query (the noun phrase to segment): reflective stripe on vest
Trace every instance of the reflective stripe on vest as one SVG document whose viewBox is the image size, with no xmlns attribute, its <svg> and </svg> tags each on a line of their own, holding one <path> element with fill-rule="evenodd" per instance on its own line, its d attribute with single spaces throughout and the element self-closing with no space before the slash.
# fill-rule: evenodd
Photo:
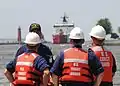
<svg viewBox="0 0 120 86">
<path fill-rule="evenodd" d="M 102 81 L 107 82 L 112 82 L 112 70 L 113 62 L 112 53 L 108 50 L 100 46 L 96 46 L 91 48 L 94 52 L 101 62 L 102 65 L 104 69 L 104 76 Z"/>
<path fill-rule="evenodd" d="M 15 83 L 18 84 L 22 84 L 26 85 L 24 84 L 29 85 L 33 85 L 36 83 L 32 80 L 31 79 L 33 78 L 31 74 L 28 72 L 33 72 L 33 71 L 39 74 L 40 76 L 41 73 L 35 70 L 33 66 L 34 61 L 35 59 L 38 55 L 39 54 L 31 53 L 23 53 L 22 55 L 18 56 L 16 64 L 15 75 Z"/>
<path fill-rule="evenodd" d="M 92 82 L 90 71 L 90 69 L 88 65 L 88 56 L 87 52 L 84 51 L 76 48 L 71 48 L 64 51 L 64 61 L 63 68 L 62 77 L 59 79 L 62 81 L 73 81 L 77 82 L 75 81 L 80 82 Z"/>
<path fill-rule="evenodd" d="M 79 63 L 88 64 L 88 61 L 83 59 L 64 59 L 64 63 L 73 62 Z"/>
</svg>

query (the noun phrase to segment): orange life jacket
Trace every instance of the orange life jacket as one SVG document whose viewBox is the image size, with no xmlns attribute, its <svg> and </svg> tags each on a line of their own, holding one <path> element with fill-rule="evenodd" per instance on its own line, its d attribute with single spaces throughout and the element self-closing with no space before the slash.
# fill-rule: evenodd
<svg viewBox="0 0 120 86">
<path fill-rule="evenodd" d="M 112 70 L 113 62 L 113 58 L 112 53 L 108 50 L 100 46 L 95 46 L 91 48 L 94 52 L 101 62 L 102 65 L 104 69 L 104 73 L 103 80 L 101 81 L 108 82 L 112 82 Z"/>
<path fill-rule="evenodd" d="M 70 48 L 64 51 L 64 59 L 63 70 L 62 75 L 60 79 L 60 81 L 64 81 L 62 82 L 66 81 L 81 82 L 92 82 L 92 79 L 90 77 L 92 76 L 90 72 L 90 69 L 88 65 L 88 56 L 87 52 L 86 52 L 83 50 L 76 48 Z"/>
<path fill-rule="evenodd" d="M 40 78 L 42 75 L 43 74 L 34 69 L 33 65 L 34 63 L 35 58 L 39 55 L 35 53 L 23 53 L 22 55 L 18 56 L 16 64 L 15 73 L 15 80 L 14 82 L 17 86 L 17 84 L 21 84 L 26 85 L 35 86 L 35 81 L 33 81 L 33 77 L 34 78 L 30 72 L 34 72 L 38 74 L 39 74 Z"/>
</svg>

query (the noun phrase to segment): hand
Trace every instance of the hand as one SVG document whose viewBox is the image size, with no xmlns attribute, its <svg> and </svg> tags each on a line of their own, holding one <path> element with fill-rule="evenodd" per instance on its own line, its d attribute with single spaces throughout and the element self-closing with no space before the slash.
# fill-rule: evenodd
<svg viewBox="0 0 120 86">
<path fill-rule="evenodd" d="M 47 86 L 53 86 L 55 85 L 51 82 L 49 82 Z"/>
<path fill-rule="evenodd" d="M 10 83 L 10 86 L 15 86 L 15 82 L 11 82 L 13 83 Z"/>
<path fill-rule="evenodd" d="M 11 82 L 9 86 L 14 86 Z"/>
<path fill-rule="evenodd" d="M 54 86 L 53 80 L 50 74 L 49 83 L 48 81 L 48 86 Z"/>
</svg>

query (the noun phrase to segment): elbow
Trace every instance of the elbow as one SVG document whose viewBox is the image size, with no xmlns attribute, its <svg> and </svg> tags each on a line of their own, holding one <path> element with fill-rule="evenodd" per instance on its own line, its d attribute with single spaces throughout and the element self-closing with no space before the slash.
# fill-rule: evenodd
<svg viewBox="0 0 120 86">
<path fill-rule="evenodd" d="M 13 74 L 11 73 L 6 69 L 5 68 L 4 75 L 7 76 Z"/>
<path fill-rule="evenodd" d="M 96 77 L 103 77 L 104 75 L 104 71 L 96 75 Z"/>
<path fill-rule="evenodd" d="M 50 71 L 48 69 L 44 71 L 44 75 L 46 76 L 50 76 Z"/>
<path fill-rule="evenodd" d="M 99 74 L 99 77 L 102 79 L 104 76 L 104 72 L 103 72 Z"/>
<path fill-rule="evenodd" d="M 103 77 L 104 76 L 104 72 L 103 71 L 100 75 Z"/>
<path fill-rule="evenodd" d="M 7 78 L 8 77 L 12 74 L 6 69 L 4 70 L 4 74 Z"/>
<path fill-rule="evenodd" d="M 8 70 L 6 68 L 4 71 L 4 72 L 5 77 L 8 73 Z"/>
</svg>

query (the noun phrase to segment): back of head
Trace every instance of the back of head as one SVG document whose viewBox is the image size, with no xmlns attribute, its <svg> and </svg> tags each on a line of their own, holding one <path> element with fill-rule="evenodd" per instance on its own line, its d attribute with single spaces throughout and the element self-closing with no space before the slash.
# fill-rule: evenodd
<svg viewBox="0 0 120 86">
<path fill-rule="evenodd" d="M 37 31 L 41 32 L 41 28 L 40 24 L 36 23 L 32 23 L 29 28 L 29 32 L 37 32 Z"/>
<path fill-rule="evenodd" d="M 94 26 L 89 34 L 91 36 L 100 40 L 101 40 L 105 39 L 106 35 L 106 31 L 105 30 L 102 26 L 98 25 L 96 26 Z"/>
<path fill-rule="evenodd" d="M 37 44 L 41 43 L 41 42 L 40 38 L 38 34 L 34 32 L 29 32 L 26 37 L 24 42 L 30 46 L 36 46 Z"/>
<path fill-rule="evenodd" d="M 80 27 L 76 27 L 71 30 L 69 38 L 73 41 L 75 46 L 81 46 L 84 42 L 84 34 L 82 30 L 83 29 L 78 28 Z"/>
</svg>

